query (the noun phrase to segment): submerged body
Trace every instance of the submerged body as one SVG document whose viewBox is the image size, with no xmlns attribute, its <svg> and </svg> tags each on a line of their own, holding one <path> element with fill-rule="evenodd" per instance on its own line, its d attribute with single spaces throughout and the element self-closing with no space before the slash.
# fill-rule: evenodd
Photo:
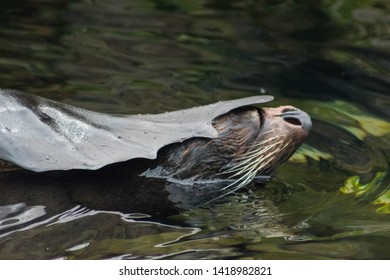
<svg viewBox="0 0 390 280">
<path fill-rule="evenodd" d="M 154 159 L 138 157 L 122 160 L 122 155 L 115 161 L 97 170 L 80 170 L 79 164 L 73 171 L 63 171 L 59 168 L 51 168 L 46 162 L 34 164 L 34 159 L 29 158 L 29 165 L 36 169 L 45 168 L 42 173 L 20 170 L 4 173 L 0 178 L 0 187 L 3 195 L 0 199 L 1 205 L 16 203 L 16 189 L 20 189 L 20 194 L 39 190 L 46 186 L 51 190 L 58 187 L 74 203 L 82 204 L 94 209 L 149 212 L 160 212 L 169 208 L 164 206 L 168 201 L 173 207 L 188 208 L 201 205 L 227 195 L 247 185 L 256 179 L 265 182 L 272 174 L 278 165 L 290 157 L 306 138 L 311 127 L 310 117 L 302 111 L 290 106 L 260 109 L 246 104 L 238 104 L 238 108 L 228 110 L 210 120 L 210 124 L 216 132 L 216 136 L 208 137 L 195 135 L 160 147 Z M 82 111 L 77 117 L 78 127 L 82 127 L 80 123 L 93 123 L 94 129 L 98 129 L 102 139 L 114 130 L 101 121 L 99 128 L 96 124 L 99 118 L 118 127 L 115 117 L 93 113 L 94 121 L 89 120 L 89 112 Z M 67 108 L 59 114 L 49 115 L 40 111 L 32 114 L 40 117 L 35 125 L 35 129 L 45 131 L 49 129 L 58 134 L 58 126 L 53 125 L 61 122 L 52 117 L 58 115 L 66 119 L 65 110 L 69 115 L 77 109 Z M 57 103 L 51 101 L 44 109 L 48 113 L 56 110 Z M 51 139 L 46 141 L 59 149 L 60 141 Z M 19 163 L 19 158 L 8 156 L 18 153 L 9 153 L 3 149 L 2 153 Z M 162 137 L 162 131 L 157 134 L 145 133 L 144 137 Z M 96 146 L 96 143 L 82 143 L 83 147 Z M 76 124 L 68 119 L 60 121 L 69 125 Z M 29 110 L 39 110 L 39 106 L 26 106 Z M 23 147 L 27 143 L 15 143 L 12 147 Z M 56 161 L 55 167 L 61 166 L 61 156 Z M 3 131 L 8 134 L 13 128 L 6 127 Z M 72 139 L 75 149 L 81 144 Z M 192 111 L 192 119 L 197 117 L 196 111 Z M 86 130 L 78 133 L 89 134 L 87 124 Z M 152 115 L 146 117 L 142 121 L 153 119 Z M 123 119 L 119 119 L 121 130 L 123 125 Z M 169 126 L 174 128 L 174 123 L 170 120 Z M 18 96 L 19 102 L 24 96 Z M 73 160 L 66 159 L 65 164 Z M 8 165 L 4 170 L 11 170 Z M 17 135 L 13 140 L 18 141 Z M 129 137 L 127 142 L 132 143 Z M 6 195 L 11 191 L 12 195 Z"/>
</svg>

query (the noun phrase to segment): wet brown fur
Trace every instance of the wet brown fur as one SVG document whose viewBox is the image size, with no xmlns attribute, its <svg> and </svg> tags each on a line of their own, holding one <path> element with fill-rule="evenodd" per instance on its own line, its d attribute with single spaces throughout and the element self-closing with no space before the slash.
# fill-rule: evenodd
<svg viewBox="0 0 390 280">
<path fill-rule="evenodd" d="M 187 140 L 182 143 L 169 145 L 159 152 L 157 164 L 148 171 L 158 177 L 170 177 L 180 180 L 189 179 L 198 180 L 203 179 L 228 178 L 232 179 L 244 176 L 239 171 L 245 167 L 245 160 L 253 166 L 253 170 L 256 174 L 250 174 L 250 181 L 257 174 L 270 175 L 278 165 L 290 157 L 306 138 L 307 134 L 303 129 L 285 122 L 281 116 L 282 112 L 293 107 L 287 106 L 261 109 L 251 106 L 247 106 L 232 111 L 215 119 L 212 124 L 218 132 L 218 137 L 213 139 L 195 138 Z"/>
</svg>

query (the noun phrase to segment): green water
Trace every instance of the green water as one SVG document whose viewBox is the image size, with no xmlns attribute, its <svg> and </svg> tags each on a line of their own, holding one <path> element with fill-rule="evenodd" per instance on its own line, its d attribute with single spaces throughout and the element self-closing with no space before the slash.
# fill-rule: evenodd
<svg viewBox="0 0 390 280">
<path fill-rule="evenodd" d="M 92 1 L 6 0 L 0 2 L 0 86 L 24 91 L 95 111 L 130 114 L 163 112 L 230 99 L 266 93 L 274 95 L 276 100 L 268 106 L 291 104 L 304 110 L 312 116 L 313 128 L 309 139 L 293 158 L 280 167 L 271 181 L 264 188 L 247 190 L 213 206 L 185 211 L 172 216 L 149 217 L 141 214 L 104 211 L 79 207 L 67 209 L 53 215 L 47 212 L 49 201 L 33 206 L 22 200 L 19 204 L 0 206 L 0 259 L 56 259 L 158 258 L 181 259 L 390 259 L 390 181 L 388 176 L 390 153 L 390 4 L 386 1 L 362 0 L 358 1 L 338 0 L 317 1 L 249 0 L 235 1 L 223 0 L 131 0 Z"/>
</svg>

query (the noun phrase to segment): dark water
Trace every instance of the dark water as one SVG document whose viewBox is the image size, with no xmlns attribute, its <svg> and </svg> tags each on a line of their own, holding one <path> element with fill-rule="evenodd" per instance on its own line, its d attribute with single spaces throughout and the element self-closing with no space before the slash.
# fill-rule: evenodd
<svg viewBox="0 0 390 280">
<path fill-rule="evenodd" d="M 40 0 L 2 0 L 0 4 L 0 86 L 24 91 L 85 108 L 103 112 L 132 114 L 163 112 L 223 100 L 267 93 L 276 97 L 271 106 L 291 104 L 307 111 L 313 118 L 313 130 L 307 142 L 292 159 L 280 167 L 271 182 L 261 189 L 253 189 L 232 196 L 226 201 L 213 206 L 185 211 L 174 215 L 156 216 L 71 206 L 61 201 L 62 193 L 35 190 L 30 193 L 29 186 L 25 186 L 27 197 L 34 196 L 39 203 L 30 205 L 24 197 L 16 204 L 0 206 L 0 259 L 66 258 L 71 259 L 129 258 L 216 259 L 390 259 L 390 194 L 388 170 L 390 155 L 390 4 L 386 1 L 366 1 L 330 0 L 326 1 L 234 0 L 131 0 L 62 1 Z M 58 210 L 55 215 L 48 209 Z"/>
</svg>

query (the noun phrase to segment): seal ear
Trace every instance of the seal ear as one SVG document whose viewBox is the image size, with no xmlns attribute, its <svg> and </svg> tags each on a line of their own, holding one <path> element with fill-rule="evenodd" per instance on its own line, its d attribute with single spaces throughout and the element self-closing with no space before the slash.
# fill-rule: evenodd
<svg viewBox="0 0 390 280">
<path fill-rule="evenodd" d="M 0 90 L 0 158 L 13 163 L 29 170 L 40 172 L 52 170 L 87 169 L 96 169 L 109 164 L 129 160 L 135 158 L 144 158 L 153 159 L 157 157 L 157 152 L 161 147 L 176 142 L 181 142 L 192 137 L 204 137 L 213 138 L 217 136 L 217 132 L 210 123 L 214 118 L 240 106 L 262 103 L 273 100 L 273 96 L 256 96 L 236 100 L 219 102 L 214 104 L 162 114 L 133 116 L 111 115 L 94 112 L 12 90 Z"/>
</svg>

